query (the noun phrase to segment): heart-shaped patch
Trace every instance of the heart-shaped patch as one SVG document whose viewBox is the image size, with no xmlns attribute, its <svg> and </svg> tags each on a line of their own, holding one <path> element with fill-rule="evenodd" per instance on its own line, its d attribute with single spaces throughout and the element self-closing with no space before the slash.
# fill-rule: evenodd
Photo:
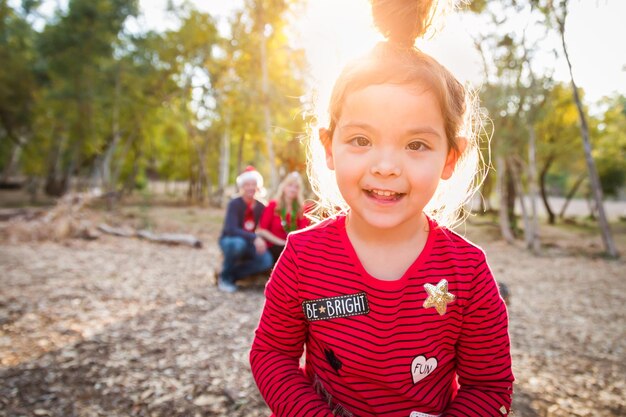
<svg viewBox="0 0 626 417">
<path fill-rule="evenodd" d="M 426 377 L 436 369 L 438 363 L 436 358 L 434 357 L 428 359 L 427 360 L 425 356 L 421 355 L 414 358 L 411 365 L 411 371 L 414 384 L 418 383 L 420 381 Z"/>
</svg>

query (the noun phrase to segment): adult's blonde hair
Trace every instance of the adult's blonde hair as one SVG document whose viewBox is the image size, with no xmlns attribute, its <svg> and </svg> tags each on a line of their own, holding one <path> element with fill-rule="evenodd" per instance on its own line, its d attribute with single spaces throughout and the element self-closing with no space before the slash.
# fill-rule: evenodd
<svg viewBox="0 0 626 417">
<path fill-rule="evenodd" d="M 331 140 L 347 96 L 370 85 L 389 84 L 402 85 L 412 89 L 422 88 L 431 91 L 437 98 L 444 121 L 444 125 L 449 151 L 459 153 L 459 158 L 452 176 L 447 180 L 441 180 L 433 197 L 424 209 L 425 213 L 442 225 L 452 227 L 465 218 L 462 208 L 469 201 L 484 179 L 485 171 L 481 163 L 478 141 L 482 128 L 482 117 L 479 111 L 476 96 L 466 91 L 463 85 L 440 63 L 414 46 L 416 38 L 423 35 L 431 25 L 438 2 L 414 0 L 372 0 L 372 10 L 375 23 L 387 40 L 376 45 L 370 53 L 348 65 L 339 76 L 332 91 L 327 124 L 328 133 L 327 140 Z M 334 173 L 326 167 L 323 144 L 315 131 L 309 135 L 308 158 L 308 172 L 313 190 L 319 199 L 312 216 L 321 219 L 345 212 L 348 208 L 338 189 Z M 459 138 L 465 138 L 466 146 L 462 153 L 459 144 Z"/>
<path fill-rule="evenodd" d="M 294 171 L 286 175 L 279 185 L 277 189 L 276 193 L 274 197 L 277 203 L 276 209 L 281 210 L 284 208 L 288 208 L 287 203 L 285 199 L 285 189 L 287 185 L 294 183 L 298 185 L 299 189 L 298 193 L 296 197 L 296 201 L 300 210 L 304 207 L 304 186 L 302 178 L 299 173 Z"/>
</svg>

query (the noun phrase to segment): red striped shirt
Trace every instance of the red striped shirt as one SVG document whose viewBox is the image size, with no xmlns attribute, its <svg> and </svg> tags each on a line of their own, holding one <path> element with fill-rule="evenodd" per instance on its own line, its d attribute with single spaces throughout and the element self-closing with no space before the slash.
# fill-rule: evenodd
<svg viewBox="0 0 626 417">
<path fill-rule="evenodd" d="M 507 416 L 511 401 L 513 377 L 511 365 L 507 312 L 482 250 L 456 234 L 431 222 L 429 236 L 423 251 L 400 279 L 393 281 L 378 280 L 367 273 L 358 259 L 345 231 L 345 217 L 342 216 L 289 236 L 287 245 L 266 287 L 266 301 L 250 355 L 252 371 L 261 393 L 276 416 L 395 416 L 410 417 L 412 412 L 450 416 Z M 457 298 L 448 305 L 445 315 L 439 315 L 435 308 L 423 308 L 426 298 L 425 283 L 435 285 L 443 279 L 448 281 L 448 291 Z M 299 369 L 299 361 L 306 345 L 306 365 L 304 370 Z M 369 309 L 366 313 L 357 296 L 363 292 Z M 324 300 L 336 296 L 348 296 L 341 299 Z"/>
</svg>

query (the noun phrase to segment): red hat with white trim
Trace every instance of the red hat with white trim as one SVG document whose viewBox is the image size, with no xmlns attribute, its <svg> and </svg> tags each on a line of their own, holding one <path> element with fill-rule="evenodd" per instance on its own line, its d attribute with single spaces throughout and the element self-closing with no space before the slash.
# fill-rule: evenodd
<svg viewBox="0 0 626 417">
<path fill-rule="evenodd" d="M 246 182 L 252 180 L 256 181 L 257 188 L 262 189 L 263 187 L 263 178 L 259 172 L 251 165 L 245 168 L 245 169 L 236 179 L 237 186 L 240 187 Z"/>
</svg>

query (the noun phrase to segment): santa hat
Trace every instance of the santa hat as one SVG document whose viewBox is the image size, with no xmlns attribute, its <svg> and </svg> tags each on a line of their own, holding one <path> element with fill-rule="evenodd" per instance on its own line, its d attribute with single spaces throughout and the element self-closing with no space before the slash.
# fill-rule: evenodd
<svg viewBox="0 0 626 417">
<path fill-rule="evenodd" d="M 256 181 L 257 188 L 262 189 L 263 187 L 263 178 L 259 172 L 252 166 L 247 166 L 245 169 L 236 179 L 237 186 L 240 187 L 246 182 L 252 180 Z"/>
</svg>

